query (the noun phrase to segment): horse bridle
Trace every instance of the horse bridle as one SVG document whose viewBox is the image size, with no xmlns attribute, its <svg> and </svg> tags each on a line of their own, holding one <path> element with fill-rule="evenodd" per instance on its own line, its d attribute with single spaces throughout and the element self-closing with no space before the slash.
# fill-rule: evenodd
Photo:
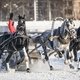
<svg viewBox="0 0 80 80">
<path fill-rule="evenodd" d="M 73 33 L 77 32 L 75 31 L 75 28 L 73 26 L 75 26 L 75 24 L 72 23 L 72 21 L 69 20 L 66 22 L 66 26 L 67 28 L 66 28 L 66 31 L 69 33 L 70 36 L 72 36 Z M 70 24 L 73 24 L 73 26 L 71 25 Z M 70 24 L 67 23 L 70 22 Z M 69 27 L 71 27 L 71 29 Z M 72 28 L 73 27 L 73 28 Z"/>
</svg>

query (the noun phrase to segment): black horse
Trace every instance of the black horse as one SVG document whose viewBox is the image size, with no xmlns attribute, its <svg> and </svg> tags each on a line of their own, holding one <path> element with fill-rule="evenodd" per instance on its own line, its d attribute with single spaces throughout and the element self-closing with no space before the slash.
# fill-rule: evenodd
<svg viewBox="0 0 80 80">
<path fill-rule="evenodd" d="M 60 27 L 56 29 L 51 28 L 53 29 L 51 30 L 49 30 L 44 32 L 39 36 L 35 37 L 33 40 L 33 42 L 38 43 L 40 43 L 43 49 L 43 53 L 44 51 L 43 55 L 44 55 L 46 60 L 48 61 L 50 68 L 51 71 L 53 68 L 50 64 L 49 62 L 49 58 L 47 52 L 47 47 L 49 47 L 51 49 L 56 51 L 60 53 L 60 49 L 59 51 L 60 47 L 62 50 L 62 52 L 68 53 L 69 51 L 69 45 L 71 38 L 75 37 L 74 36 L 73 32 L 74 30 L 74 26 L 75 26 L 72 20 L 68 19 L 65 19 L 62 24 L 61 27 Z M 69 57 L 70 56 L 67 56 L 67 60 Z M 55 45 L 56 42 L 57 45 Z M 52 37 L 52 41 L 51 39 Z"/>
<path fill-rule="evenodd" d="M 11 57 L 14 53 L 16 53 L 21 50 L 23 50 L 23 53 L 21 53 L 25 56 L 21 58 L 23 59 L 21 61 L 16 64 L 18 64 L 24 60 L 25 60 L 26 64 L 26 70 L 29 71 L 29 64 L 28 60 L 29 62 L 28 57 L 29 59 L 28 54 L 28 49 L 29 39 L 27 35 L 25 24 L 25 16 L 18 16 L 19 20 L 18 19 L 17 31 L 14 33 L 6 33 L 0 36 L 0 57 L 5 49 L 6 50 L 7 50 L 9 54 L 8 55 L 4 62 L 1 64 L 6 66 L 6 70 L 10 70 L 9 65 L 9 61 Z"/>
<path fill-rule="evenodd" d="M 77 30 L 76 28 L 77 35 L 75 39 L 73 39 L 70 43 L 70 47 L 69 45 L 70 49 L 70 53 L 74 52 L 73 53 L 74 61 L 78 61 L 77 55 L 77 51 L 80 50 L 80 26 Z"/>
</svg>

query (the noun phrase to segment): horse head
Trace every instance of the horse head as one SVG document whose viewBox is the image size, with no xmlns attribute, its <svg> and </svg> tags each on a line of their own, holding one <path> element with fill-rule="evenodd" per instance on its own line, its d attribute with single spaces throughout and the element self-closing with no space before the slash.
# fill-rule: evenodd
<svg viewBox="0 0 80 80">
<path fill-rule="evenodd" d="M 65 30 L 69 31 L 74 29 L 75 27 L 75 25 L 72 19 L 67 19 L 66 18 L 65 23 L 67 29 Z"/>
<path fill-rule="evenodd" d="M 67 37 L 66 36 L 71 38 L 75 38 L 76 36 L 75 24 L 74 23 L 72 19 L 65 19 L 62 25 L 60 31 L 62 39 L 63 38 Z"/>
<path fill-rule="evenodd" d="M 25 14 L 24 16 L 20 16 L 19 14 L 18 19 L 18 23 L 17 28 L 17 32 L 21 34 L 25 34 L 26 33 L 25 20 Z"/>
</svg>

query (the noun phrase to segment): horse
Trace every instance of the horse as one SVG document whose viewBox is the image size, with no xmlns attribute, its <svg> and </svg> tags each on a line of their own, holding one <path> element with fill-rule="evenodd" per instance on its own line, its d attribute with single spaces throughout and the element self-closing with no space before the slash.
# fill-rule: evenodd
<svg viewBox="0 0 80 80">
<path fill-rule="evenodd" d="M 76 36 L 77 34 L 76 38 L 71 41 L 69 46 L 70 48 L 70 53 L 74 52 L 73 53 L 73 57 L 75 62 L 79 61 L 78 60 L 77 56 L 78 58 L 77 53 L 78 50 L 79 52 L 80 48 L 80 26 L 77 30 L 76 28 Z"/>
<path fill-rule="evenodd" d="M 69 52 L 69 43 L 71 39 L 75 37 L 74 35 L 75 35 L 75 30 L 74 29 L 75 25 L 73 21 L 70 19 L 65 19 L 62 24 L 60 28 L 59 26 L 57 29 L 53 29 L 52 27 L 52 30 L 48 30 L 44 32 L 40 35 L 34 38 L 33 41 L 34 43 L 38 43 L 41 44 L 43 51 L 43 53 L 40 53 L 45 56 L 46 57 L 44 57 L 47 62 L 48 60 L 48 63 L 51 71 L 52 69 L 53 71 L 53 68 L 49 61 L 49 57 L 47 53 L 47 47 L 60 53 L 60 49 L 59 51 L 60 47 L 62 50 L 62 52 L 67 53 Z M 69 57 L 68 55 L 66 59 L 65 57 L 65 60 L 69 58 Z M 55 40 L 57 45 L 53 45 L 55 44 Z M 51 41 L 52 36 L 53 38 Z M 73 33 L 74 30 L 74 34 Z"/>
<path fill-rule="evenodd" d="M 19 14 L 18 19 L 18 24 L 16 30 L 16 32 L 12 33 L 6 33 L 0 36 L 0 58 L 4 50 L 7 50 L 8 54 L 8 55 L 5 60 L 6 61 L 3 61 L 2 65 L 5 65 L 7 71 L 10 71 L 10 67 L 9 63 L 10 59 L 13 54 L 17 54 L 17 52 L 20 52 L 18 51 L 23 50 L 23 53 L 22 54 L 24 55 L 21 60 L 21 61 L 16 63 L 17 66 L 19 64 L 24 60 L 26 64 L 26 71 L 29 72 L 30 71 L 29 66 L 29 62 L 28 51 L 29 39 L 26 31 L 25 20 L 25 16 L 20 16 Z"/>
</svg>

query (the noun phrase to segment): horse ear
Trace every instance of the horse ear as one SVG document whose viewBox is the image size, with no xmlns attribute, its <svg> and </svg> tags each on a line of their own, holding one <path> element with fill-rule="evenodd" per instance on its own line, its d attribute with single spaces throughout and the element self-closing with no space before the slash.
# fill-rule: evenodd
<svg viewBox="0 0 80 80">
<path fill-rule="evenodd" d="M 13 17 L 13 13 L 10 13 L 10 19 L 14 18 Z"/>
<path fill-rule="evenodd" d="M 21 18 L 21 16 L 19 14 L 18 17 L 19 21 Z"/>
</svg>

